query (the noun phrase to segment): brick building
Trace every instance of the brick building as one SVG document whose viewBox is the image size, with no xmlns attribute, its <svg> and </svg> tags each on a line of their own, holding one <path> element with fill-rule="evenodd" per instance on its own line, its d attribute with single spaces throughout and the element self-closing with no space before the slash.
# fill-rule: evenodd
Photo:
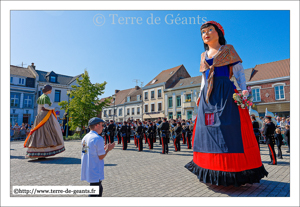
<svg viewBox="0 0 300 207">
<path fill-rule="evenodd" d="M 248 86 L 251 86 L 252 92 L 253 97 L 254 95 L 254 102 L 256 106 L 254 109 L 257 110 L 261 117 L 264 115 L 266 109 L 271 112 L 280 116 L 285 116 L 285 117 L 290 115 L 290 59 L 286 59 L 284 60 L 276 61 L 274 62 L 256 65 L 251 71 L 251 75 L 247 83 Z"/>
</svg>

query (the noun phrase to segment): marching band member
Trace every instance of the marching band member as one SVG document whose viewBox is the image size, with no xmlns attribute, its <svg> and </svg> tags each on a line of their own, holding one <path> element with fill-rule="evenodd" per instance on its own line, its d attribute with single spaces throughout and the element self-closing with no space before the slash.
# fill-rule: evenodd
<svg viewBox="0 0 300 207">
<path fill-rule="evenodd" d="M 186 126 L 185 120 L 183 119 L 181 124 L 182 126 L 182 136 L 183 144 L 186 144 L 186 139 L 185 134 L 186 136 L 185 132 L 186 134 L 185 128 L 185 124 Z"/>
<path fill-rule="evenodd" d="M 266 124 L 265 125 L 263 133 L 266 138 L 266 144 L 267 144 L 269 149 L 269 153 L 271 161 L 269 164 L 270 165 L 277 165 L 276 155 L 275 152 L 274 147 L 275 139 L 274 137 L 276 128 L 275 124 L 271 121 L 271 117 L 270 116 L 266 116 L 265 119 Z"/>
<path fill-rule="evenodd" d="M 118 144 L 121 144 L 121 136 L 122 138 L 121 133 L 121 128 L 122 126 L 120 121 L 117 126 L 117 134 Z"/>
<path fill-rule="evenodd" d="M 174 140 L 175 152 L 180 151 L 180 139 L 182 135 L 182 129 L 180 121 L 179 123 L 178 121 L 177 125 L 174 130 L 175 134 Z"/>
<path fill-rule="evenodd" d="M 144 131 L 144 127 L 142 126 L 142 122 L 140 122 L 138 127 L 137 128 L 137 132 L 136 130 L 138 142 L 138 151 L 142 151 L 143 149 L 143 141 Z"/>
<path fill-rule="evenodd" d="M 116 124 L 115 126 L 113 119 L 112 121 L 111 119 L 110 124 L 108 127 L 109 135 L 109 143 L 113 143 L 114 141 L 114 137 L 116 128 Z"/>
<path fill-rule="evenodd" d="M 159 144 L 162 145 L 161 135 L 161 131 L 160 130 L 161 126 L 160 126 L 162 123 L 161 118 L 159 117 L 156 125 L 157 127 L 157 132 L 159 139 Z"/>
<path fill-rule="evenodd" d="M 153 124 L 150 122 L 149 127 L 147 131 L 148 135 L 148 139 L 149 149 L 153 149 L 153 141 L 155 136 L 155 132 Z"/>
<path fill-rule="evenodd" d="M 129 121 L 127 125 L 127 143 L 130 143 L 131 127 L 131 122 Z"/>
<path fill-rule="evenodd" d="M 162 148 L 162 153 L 160 154 L 166 154 L 164 153 L 168 154 L 168 138 L 166 137 L 169 137 L 169 128 L 170 128 L 169 124 L 166 120 L 168 119 L 166 118 L 164 118 L 162 123 L 159 127 L 161 132 Z"/>
<path fill-rule="evenodd" d="M 190 124 L 188 120 L 185 130 L 186 131 L 186 135 L 187 147 L 189 149 L 191 149 L 191 138 L 193 130 L 193 124 Z"/>
<path fill-rule="evenodd" d="M 108 125 L 110 125 L 106 122 L 104 127 L 103 132 L 105 140 L 105 144 L 108 144 L 109 142 L 108 129 Z"/>
<path fill-rule="evenodd" d="M 122 149 L 125 150 L 127 150 L 127 131 L 128 133 L 127 127 L 127 123 L 125 120 L 124 123 L 121 128 L 122 141 L 123 147 Z"/>
</svg>

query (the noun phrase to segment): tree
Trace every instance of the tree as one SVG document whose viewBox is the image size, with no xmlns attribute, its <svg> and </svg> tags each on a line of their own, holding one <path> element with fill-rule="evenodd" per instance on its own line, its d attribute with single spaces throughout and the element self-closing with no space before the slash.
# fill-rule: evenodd
<svg viewBox="0 0 300 207">
<path fill-rule="evenodd" d="M 108 106 L 111 101 L 111 98 L 106 98 L 102 103 L 98 97 L 104 93 L 105 85 L 108 83 L 106 82 L 100 84 L 98 83 L 93 84 L 90 82 L 90 78 L 86 69 L 82 75 L 82 80 L 76 79 L 76 83 L 80 86 L 72 85 L 72 89 L 69 95 L 71 99 L 69 102 L 65 101 L 59 102 L 59 107 L 60 105 L 62 110 L 68 111 L 68 117 L 70 117 L 69 125 L 71 130 L 75 130 L 79 126 L 82 130 L 83 127 L 88 125 L 88 121 L 93 117 L 95 117 L 99 114 L 103 107 Z M 81 138 L 81 131 L 80 136 Z"/>
</svg>

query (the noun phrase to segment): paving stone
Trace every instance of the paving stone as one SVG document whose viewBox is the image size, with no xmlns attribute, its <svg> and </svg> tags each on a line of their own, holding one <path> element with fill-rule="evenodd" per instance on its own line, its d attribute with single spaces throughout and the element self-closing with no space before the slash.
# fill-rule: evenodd
<svg viewBox="0 0 300 207">
<path fill-rule="evenodd" d="M 132 141 L 128 146 L 128 150 L 124 151 L 121 145 L 116 145 L 115 149 L 105 158 L 105 178 L 103 182 L 103 196 L 106 197 L 258 197 L 290 197 L 290 156 L 283 147 L 283 155 L 284 159 L 278 161 L 278 165 L 267 165 L 270 159 L 266 145 L 261 144 L 261 157 L 266 169 L 269 173 L 267 178 L 262 179 L 260 183 L 248 184 L 239 187 L 229 186 L 218 186 L 204 183 L 199 181 L 196 176 L 187 170 L 184 165 L 192 160 L 193 151 L 186 149 L 186 145 L 182 145 L 182 151 L 175 153 L 173 144 L 169 143 L 169 154 L 161 155 L 161 146 L 156 142 L 153 150 L 146 149 L 147 145 L 144 145 L 144 152 L 138 152 Z M 11 142 L 10 173 L 11 171 L 11 188 L 18 185 L 31 186 L 89 186 L 89 183 L 80 180 L 81 156 L 81 140 L 74 141 L 66 141 L 65 144 L 66 151 L 53 157 L 47 158 L 44 160 L 29 160 L 24 158 L 27 149 L 23 147 L 23 142 L 19 141 Z M 72 197 L 81 196 L 85 197 L 86 195 L 54 195 L 59 197 Z M 16 197 L 24 197 L 27 195 L 13 195 L 11 191 L 11 196 Z M 49 196 L 53 197 L 53 195 L 33 195 L 39 197 Z"/>
</svg>

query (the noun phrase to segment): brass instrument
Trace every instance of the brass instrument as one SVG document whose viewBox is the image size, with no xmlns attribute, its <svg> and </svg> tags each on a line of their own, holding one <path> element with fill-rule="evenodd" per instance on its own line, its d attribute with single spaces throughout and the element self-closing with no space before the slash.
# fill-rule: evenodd
<svg viewBox="0 0 300 207">
<path fill-rule="evenodd" d="M 259 124 L 259 130 L 262 130 L 263 126 L 263 122 L 260 120 L 259 115 L 259 114 L 256 110 L 252 109 L 251 105 L 249 108 L 249 114 L 250 116 L 253 115 L 255 116 L 256 120 Z"/>
</svg>

